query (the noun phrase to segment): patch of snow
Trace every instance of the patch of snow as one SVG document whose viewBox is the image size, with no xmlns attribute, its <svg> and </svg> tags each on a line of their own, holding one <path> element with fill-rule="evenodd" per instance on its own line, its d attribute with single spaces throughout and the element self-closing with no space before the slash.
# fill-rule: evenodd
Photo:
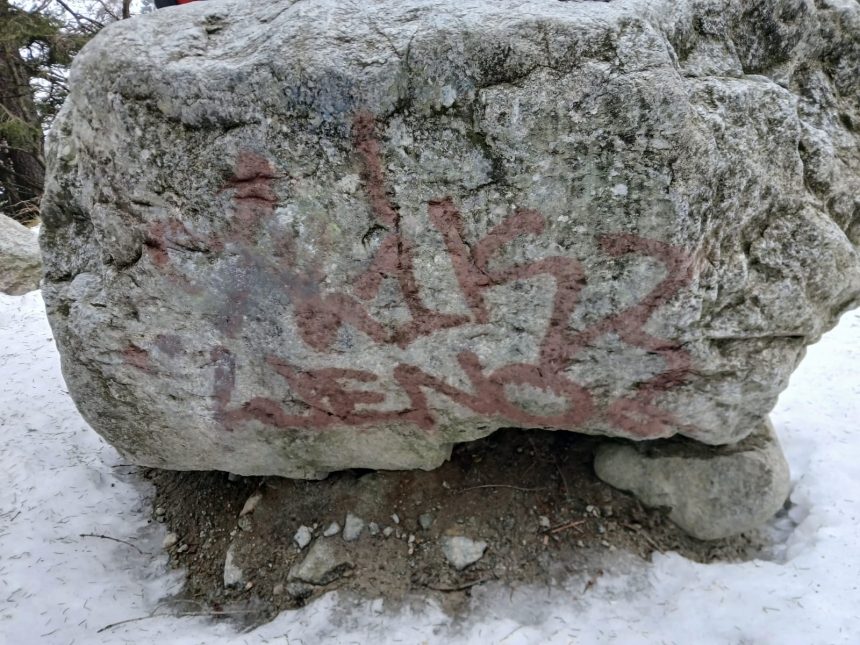
<svg viewBox="0 0 860 645">
<path fill-rule="evenodd" d="M 433 604 L 418 610 L 408 607 L 378 615 L 382 604 L 330 594 L 300 610 L 283 613 L 272 622 L 239 636 L 229 624 L 197 616 L 164 616 L 158 600 L 178 590 L 182 577 L 167 570 L 163 526 L 149 520 L 151 491 L 81 419 L 65 390 L 39 291 L 18 297 L 0 296 L 0 468 L 4 474 L 0 497 L 0 643 L 159 643 L 179 645 L 284 642 L 360 642 L 497 643 L 616 643 L 695 642 L 702 645 L 728 643 L 831 644 L 858 642 L 860 626 L 860 450 L 860 310 L 844 315 L 840 325 L 809 350 L 772 416 L 793 471 L 792 507 L 772 524 L 778 541 L 769 560 L 702 565 L 673 554 L 656 555 L 650 565 L 622 553 L 613 554 L 601 577 L 574 576 L 554 588 L 487 585 L 474 588 L 470 619 L 456 623 Z M 110 624 L 155 615 L 101 630 Z"/>
</svg>

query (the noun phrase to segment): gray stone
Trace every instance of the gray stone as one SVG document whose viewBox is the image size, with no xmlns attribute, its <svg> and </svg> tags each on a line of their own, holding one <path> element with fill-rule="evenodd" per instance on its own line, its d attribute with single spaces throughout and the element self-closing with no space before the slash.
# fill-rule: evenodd
<svg viewBox="0 0 860 645">
<path fill-rule="evenodd" d="M 353 566 L 347 553 L 335 541 L 326 539 L 317 539 L 309 549 L 302 562 L 294 566 L 289 573 L 289 580 L 300 581 L 317 585 L 325 585 L 337 579 Z"/>
<path fill-rule="evenodd" d="M 444 536 L 441 541 L 442 550 L 444 555 L 450 564 L 457 569 L 462 570 L 481 559 L 488 545 L 485 541 L 475 540 L 462 536 Z"/>
<path fill-rule="evenodd" d="M 231 543 L 226 553 L 223 574 L 223 578 L 224 586 L 229 588 L 239 586 L 243 583 L 244 575 L 242 570 L 235 561 L 235 556 L 234 547 Z"/>
<path fill-rule="evenodd" d="M 10 295 L 20 295 L 39 288 L 39 282 L 42 276 L 42 265 L 37 238 L 33 231 L 14 220 L 0 213 L 0 292 Z"/>
<path fill-rule="evenodd" d="M 248 498 L 240 511 L 239 516 L 242 517 L 250 514 L 254 512 L 262 499 L 262 493 L 255 493 Z"/>
<path fill-rule="evenodd" d="M 310 597 L 313 592 L 313 586 L 306 583 L 293 581 L 294 582 L 288 582 L 285 588 L 288 594 L 295 599 L 304 599 Z"/>
<path fill-rule="evenodd" d="M 380 533 L 380 529 L 379 525 L 375 522 L 370 522 L 368 525 L 368 531 L 371 536 L 375 536 L 379 534 Z"/>
<path fill-rule="evenodd" d="M 346 541 L 354 541 L 358 539 L 365 526 L 364 520 L 357 516 L 351 513 L 347 513 L 343 530 L 343 539 Z"/>
<path fill-rule="evenodd" d="M 292 540 L 297 544 L 300 549 L 304 549 L 312 540 L 312 532 L 310 528 L 306 526 L 302 525 L 296 532 Z"/>
<path fill-rule="evenodd" d="M 423 514 L 419 515 L 418 522 L 421 528 L 425 530 L 429 530 L 433 524 L 433 517 L 428 512 Z"/>
<path fill-rule="evenodd" d="M 309 477 L 344 468 L 434 468 L 447 459 L 454 444 L 486 436 L 500 427 L 552 428 L 640 440 L 682 435 L 712 445 L 734 444 L 760 426 L 805 350 L 860 297 L 860 47 L 860 3 L 831 0 L 629 0 L 608 2 L 396 0 L 367 2 L 198 2 L 183 10 L 180 31 L 173 12 L 158 12 L 108 26 L 75 58 L 70 95 L 49 136 L 41 242 L 46 264 L 44 295 L 70 393 L 88 422 L 135 464 L 178 469 L 220 469 L 245 475 Z"/>
<path fill-rule="evenodd" d="M 327 528 L 323 532 L 323 537 L 331 537 L 338 534 L 341 529 L 339 523 L 335 522 L 331 522 Z"/>
<path fill-rule="evenodd" d="M 613 486 L 631 492 L 648 506 L 670 508 L 670 519 L 692 536 L 705 540 L 717 539 L 741 533 L 759 527 L 781 509 L 790 491 L 789 470 L 772 427 L 768 422 L 759 431 L 732 447 L 710 447 L 690 442 L 658 442 L 654 445 L 640 444 L 607 444 L 598 449 L 595 460 L 595 471 L 600 478 Z"/>
</svg>

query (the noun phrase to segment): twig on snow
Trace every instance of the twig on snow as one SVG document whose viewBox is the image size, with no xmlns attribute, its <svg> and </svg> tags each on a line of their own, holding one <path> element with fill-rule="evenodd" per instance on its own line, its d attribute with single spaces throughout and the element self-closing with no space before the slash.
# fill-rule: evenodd
<svg viewBox="0 0 860 645">
<path fill-rule="evenodd" d="M 134 549 L 142 555 L 145 555 L 143 551 L 135 545 L 125 540 L 120 539 L 105 535 L 88 533 L 86 534 L 78 534 L 82 537 L 89 537 L 96 538 L 105 539 L 113 541 L 124 544 Z"/>
<path fill-rule="evenodd" d="M 431 589 L 442 592 L 454 592 L 463 591 L 472 587 L 495 579 L 495 576 L 489 576 L 455 586 L 446 586 L 430 584 L 426 584 L 425 586 Z"/>
<path fill-rule="evenodd" d="M 148 615 L 127 619 L 110 624 L 97 630 L 98 634 L 122 625 L 145 620 L 167 616 L 174 617 L 199 617 L 203 616 L 210 617 L 215 617 L 231 615 L 244 615 L 254 613 L 254 610 L 236 610 L 234 611 L 220 611 L 198 612 L 184 612 L 176 614 L 166 614 L 152 613 Z"/>
</svg>

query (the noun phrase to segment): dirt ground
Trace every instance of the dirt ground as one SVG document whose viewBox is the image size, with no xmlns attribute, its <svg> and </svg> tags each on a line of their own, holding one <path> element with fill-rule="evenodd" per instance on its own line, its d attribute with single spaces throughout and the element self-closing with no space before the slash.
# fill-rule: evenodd
<svg viewBox="0 0 860 645">
<path fill-rule="evenodd" d="M 192 602 L 198 610 L 228 615 L 246 624 L 265 622 L 282 610 L 299 607 L 327 591 L 338 589 L 369 599 L 383 598 L 393 604 L 429 597 L 454 615 L 466 606 L 471 589 L 487 582 L 553 584 L 561 575 L 582 574 L 590 581 L 602 575 L 600 556 L 617 549 L 647 560 L 653 552 L 674 551 L 699 562 L 752 559 L 765 544 L 757 533 L 707 543 L 689 537 L 667 519 L 664 510 L 643 508 L 633 497 L 598 481 L 591 466 L 596 440 L 575 433 L 502 430 L 485 439 L 456 447 L 450 461 L 434 471 L 347 471 L 332 474 L 324 481 L 301 481 L 270 477 L 235 477 L 224 473 L 147 470 L 144 475 L 157 487 L 152 521 L 164 522 L 176 541 L 168 548 L 171 564 L 188 572 L 184 590 L 174 601 L 178 607 Z M 320 539 L 335 547 L 340 563 L 329 584 L 311 585 L 290 578 L 290 572 Z M 488 543 L 482 558 L 461 571 L 450 565 L 440 546 L 444 536 L 460 535 Z M 322 534 L 333 521 L 343 526 L 349 512 L 376 526 L 365 527 L 357 541 L 346 542 L 341 534 L 324 538 Z M 242 577 L 235 586 L 225 587 L 225 559 L 229 548 Z M 312 530 L 312 543 L 301 550 L 293 538 L 301 525 Z M 239 517 L 248 499 L 260 494 L 256 508 Z"/>
</svg>

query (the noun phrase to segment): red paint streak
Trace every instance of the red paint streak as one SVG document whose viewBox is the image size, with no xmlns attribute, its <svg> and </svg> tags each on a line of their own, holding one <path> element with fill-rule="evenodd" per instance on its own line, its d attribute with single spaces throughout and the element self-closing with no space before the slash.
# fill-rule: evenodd
<svg viewBox="0 0 860 645">
<path fill-rule="evenodd" d="M 683 382 L 690 366 L 690 356 L 679 344 L 650 335 L 643 330 L 653 313 L 690 282 L 692 268 L 687 254 L 676 246 L 623 233 L 600 238 L 601 250 L 613 257 L 635 254 L 656 259 L 664 265 L 667 275 L 639 302 L 579 332 L 567 329 L 586 279 L 582 265 L 571 258 L 556 256 L 496 270 L 489 268 L 493 257 L 516 238 L 542 234 L 546 219 L 536 210 L 518 210 L 470 247 L 465 241 L 461 214 L 450 197 L 428 202 L 428 220 L 441 234 L 469 314 L 456 315 L 430 310 L 423 301 L 415 274 L 413 242 L 401 233 L 398 208 L 389 199 L 373 115 L 363 112 L 354 119 L 353 134 L 371 213 L 379 225 L 388 231 L 367 268 L 353 281 L 353 294 L 320 292 L 325 276 L 316 268 L 297 271 L 291 238 L 274 238 L 275 255 L 264 261 L 253 250 L 262 223 L 272 219 L 278 199 L 272 184 L 278 176 L 271 164 L 257 153 L 242 152 L 226 188 L 233 191 L 234 216 L 224 237 L 200 240 L 174 220 L 151 225 L 147 245 L 154 265 L 161 271 L 171 272 L 169 250 L 196 244 L 218 251 L 232 244 L 248 281 L 265 273 L 275 277 L 290 297 L 296 327 L 304 343 L 320 352 L 330 352 L 342 326 L 351 326 L 378 344 L 404 348 L 420 337 L 467 324 L 489 323 L 486 289 L 539 276 L 550 276 L 556 285 L 553 306 L 536 364 L 512 364 L 487 373 L 474 353 L 464 350 L 456 358 L 471 387 L 465 391 L 404 362 L 395 367 L 393 377 L 410 401 L 402 410 L 382 411 L 367 407 L 385 403 L 386 395 L 371 388 L 380 378 L 370 371 L 329 368 L 302 369 L 270 355 L 266 362 L 287 381 L 293 398 L 308 407 L 302 414 L 289 414 L 280 402 L 259 396 L 232 408 L 236 365 L 228 349 L 219 345 L 212 353 L 216 418 L 230 429 L 252 420 L 280 429 L 321 429 L 333 426 L 362 426 L 394 421 L 408 422 L 430 431 L 437 425 L 426 395 L 431 390 L 480 415 L 527 427 L 577 428 L 588 421 L 608 421 L 626 433 L 644 437 L 666 436 L 683 426 L 653 403 L 657 394 Z M 623 342 L 662 357 L 666 370 L 641 384 L 633 395 L 616 400 L 603 411 L 597 411 L 590 392 L 563 374 L 579 352 L 607 333 L 616 333 Z M 385 278 L 397 281 L 411 320 L 388 327 L 373 318 L 364 303 L 376 297 Z M 540 415 L 525 411 L 508 399 L 508 386 L 532 386 L 564 399 L 567 408 L 558 414 Z M 251 301 L 249 286 L 241 280 L 228 289 L 218 328 L 230 339 L 240 332 Z"/>
<path fill-rule="evenodd" d="M 381 149 L 375 134 L 375 119 L 369 112 L 363 111 L 356 116 L 353 123 L 353 132 L 355 149 L 361 157 L 363 162 L 363 170 L 362 175 L 371 209 L 381 224 L 390 230 L 399 228 L 399 215 L 396 209 L 388 200 L 381 158 Z"/>
<path fill-rule="evenodd" d="M 227 238 L 231 242 L 253 245 L 259 224 L 271 217 L 277 204 L 277 197 L 271 184 L 277 176 L 270 162 L 259 154 L 249 151 L 241 151 L 234 169 L 234 176 L 229 179 L 225 187 L 234 190 L 233 201 L 236 208 Z"/>
<path fill-rule="evenodd" d="M 150 360 L 149 353 L 144 349 L 134 344 L 131 344 L 122 351 L 122 358 L 125 363 L 137 369 L 147 372 L 152 372 L 153 370 Z"/>
</svg>

